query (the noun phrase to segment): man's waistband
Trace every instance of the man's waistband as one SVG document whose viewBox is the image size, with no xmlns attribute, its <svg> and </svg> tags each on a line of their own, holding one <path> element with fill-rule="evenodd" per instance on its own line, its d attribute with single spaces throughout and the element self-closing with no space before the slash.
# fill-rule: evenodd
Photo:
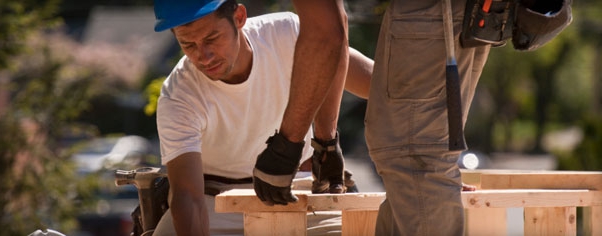
<svg viewBox="0 0 602 236">
<path fill-rule="evenodd" d="M 204 174 L 205 188 L 205 194 L 213 196 L 215 196 L 225 190 L 221 188 L 214 185 L 216 184 L 208 184 L 207 181 L 216 182 L 223 184 L 231 185 L 232 184 L 249 184 L 253 183 L 253 181 L 252 177 L 245 178 L 239 179 L 234 179 L 221 176 L 212 175 L 206 174 Z"/>
<path fill-rule="evenodd" d="M 252 177 L 244 178 L 240 179 L 236 179 L 220 176 L 212 175 L 208 174 L 204 174 L 204 180 L 207 181 L 213 181 L 222 183 L 227 184 L 248 184 L 253 183 L 253 181 Z"/>
</svg>

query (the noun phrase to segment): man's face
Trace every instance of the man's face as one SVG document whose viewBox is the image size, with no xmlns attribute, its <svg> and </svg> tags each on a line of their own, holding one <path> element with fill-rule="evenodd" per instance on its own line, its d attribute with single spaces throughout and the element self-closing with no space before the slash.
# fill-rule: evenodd
<svg viewBox="0 0 602 236">
<path fill-rule="evenodd" d="M 173 30 L 174 34 L 186 56 L 192 61 L 196 68 L 212 80 L 220 80 L 227 82 L 231 78 L 233 69 L 238 58 L 240 46 L 238 28 L 233 25 L 227 18 L 219 18 L 214 14 L 210 14 L 186 25 L 175 27 Z"/>
</svg>

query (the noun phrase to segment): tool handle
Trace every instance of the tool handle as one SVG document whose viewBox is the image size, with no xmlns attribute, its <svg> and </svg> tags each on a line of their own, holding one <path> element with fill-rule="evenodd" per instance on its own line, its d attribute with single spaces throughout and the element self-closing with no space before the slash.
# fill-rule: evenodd
<svg viewBox="0 0 602 236">
<path fill-rule="evenodd" d="M 447 106 L 449 137 L 449 151 L 462 151 L 467 148 L 463 131 L 463 118 L 461 98 L 461 86 L 459 73 L 455 56 L 453 26 L 451 0 L 442 0 L 443 10 L 444 35 L 446 48 L 447 61 L 446 62 L 446 84 Z"/>
<path fill-rule="evenodd" d="M 487 14 L 490 10 L 491 5 L 493 0 L 485 0 L 482 8 L 483 12 L 487 12 Z"/>
<path fill-rule="evenodd" d="M 451 0 L 442 0 L 443 8 L 444 39 L 445 39 L 447 61 L 446 62 L 447 65 L 456 65 L 455 52 L 454 41 L 453 24 L 452 15 Z"/>
<path fill-rule="evenodd" d="M 462 151 L 467 149 L 467 147 L 463 131 L 463 116 L 461 100 L 461 94 L 460 81 L 458 69 L 456 65 L 448 65 L 446 68 L 446 80 L 447 110 L 448 116 L 449 138 L 449 151 Z"/>
</svg>

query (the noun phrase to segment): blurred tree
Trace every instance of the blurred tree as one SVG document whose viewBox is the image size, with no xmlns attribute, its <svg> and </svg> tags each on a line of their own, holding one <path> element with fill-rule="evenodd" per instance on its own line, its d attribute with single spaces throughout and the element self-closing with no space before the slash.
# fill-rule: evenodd
<svg viewBox="0 0 602 236">
<path fill-rule="evenodd" d="M 540 56 L 533 61 L 531 69 L 531 75 L 535 82 L 535 108 L 534 119 L 535 127 L 534 142 L 530 151 L 536 153 L 544 153 L 541 144 L 546 126 L 549 121 L 556 122 L 560 122 L 559 117 L 550 117 L 555 115 L 552 110 L 554 105 L 558 104 L 559 98 L 556 92 L 562 89 L 553 87 L 558 79 L 558 72 L 562 69 L 562 65 L 566 63 L 565 59 L 568 58 L 570 43 L 559 36 L 554 43 L 550 43 L 544 52 L 534 55 Z"/>
<path fill-rule="evenodd" d="M 0 185 L 0 190 L 3 194 L 0 203 L 4 213 L 0 219 L 0 227 L 10 235 L 25 235 L 39 228 L 51 227 L 67 233 L 76 228 L 75 216 L 91 202 L 92 193 L 96 183 L 92 176 L 83 179 L 77 175 L 75 165 L 70 159 L 70 152 L 62 148 L 60 141 L 72 125 L 68 122 L 78 116 L 81 111 L 87 107 L 87 101 L 90 95 L 88 91 L 93 87 L 94 74 L 79 74 L 74 80 L 66 81 L 63 75 L 65 62 L 55 60 L 45 50 L 41 67 L 29 65 L 25 68 L 20 68 L 13 74 L 12 93 L 12 102 L 5 113 L 0 119 L 2 125 L 0 129 L 1 145 L 0 153 L 4 163 Z"/>
<path fill-rule="evenodd" d="M 555 154 L 559 156 L 559 168 L 570 170 L 594 170 L 598 171 L 602 170 L 602 125 L 602 82 L 602 69 L 600 66 L 602 63 L 602 31 L 602 2 L 594 0 L 583 0 L 575 2 L 577 10 L 575 14 L 579 17 L 575 23 L 576 33 L 578 40 L 575 44 L 575 48 L 581 48 L 581 57 L 572 58 L 577 63 L 573 63 L 573 67 L 580 73 L 585 75 L 590 78 L 590 82 L 583 85 L 587 90 L 591 96 L 586 102 L 589 106 L 585 109 L 575 113 L 579 122 L 577 123 L 583 132 L 583 139 L 573 151 L 568 152 L 556 151 Z M 576 83 L 569 77 L 569 83 Z"/>
<path fill-rule="evenodd" d="M 514 51 L 507 46 L 501 48 L 492 48 L 488 61 L 483 71 L 478 87 L 477 94 L 474 100 L 472 109 L 469 114 L 469 120 L 466 126 L 469 145 L 472 149 L 476 147 L 482 151 L 488 153 L 494 150 L 494 140 L 498 142 L 502 146 L 508 146 L 508 142 L 511 138 L 508 129 L 504 129 L 499 133 L 502 138 L 496 140 L 492 134 L 496 133 L 495 128 L 501 126 L 507 126 L 512 120 L 516 119 L 517 113 L 517 108 L 525 93 L 519 87 L 527 85 L 520 79 L 521 75 L 513 72 L 519 72 L 524 64 L 515 59 Z M 513 70 L 508 70 L 508 68 L 513 68 Z"/>
<path fill-rule="evenodd" d="M 43 1 L 29 0 L 4 0 L 0 2 L 0 69 L 4 69 L 10 66 L 9 61 L 10 57 L 24 52 L 27 48 L 25 44 L 27 36 L 34 31 L 36 31 L 42 27 L 47 27 L 58 23 L 58 19 L 54 17 L 57 8 L 58 0 Z"/>
<path fill-rule="evenodd" d="M 495 152 L 552 152 L 557 155 L 572 156 L 575 162 L 586 162 L 578 156 L 602 155 L 601 149 L 594 149 L 588 143 L 597 139 L 601 135 L 593 121 L 602 119 L 600 113 L 602 77 L 599 65 L 602 46 L 600 39 L 602 35 L 602 1 L 577 1 L 573 5 L 573 23 L 556 38 L 535 52 L 515 52 L 510 45 L 500 48 L 492 48 L 487 64 L 483 72 L 467 125 L 467 138 L 471 147 L 488 153 Z M 579 126 L 584 131 L 583 143 L 568 153 L 559 154 L 553 147 L 545 148 L 542 144 L 543 137 L 550 132 L 569 128 Z M 596 168 L 602 169 L 602 165 Z"/>
<path fill-rule="evenodd" d="M 602 144 L 602 124 L 600 115 L 588 115 L 582 119 L 580 126 L 583 129 L 584 137 L 581 143 L 576 147 L 574 151 L 568 152 L 554 152 L 559 157 L 559 169 L 564 170 L 577 170 L 598 171 L 602 170 Z"/>
<path fill-rule="evenodd" d="M 75 218 L 77 213 L 91 202 L 94 180 L 77 176 L 74 163 L 70 162 L 68 152 L 60 147 L 61 134 L 70 126 L 68 122 L 78 116 L 86 107 L 95 76 L 94 72 L 77 70 L 64 66 L 71 63 L 67 58 L 57 57 L 48 45 L 49 39 L 40 32 L 47 31 L 60 22 L 54 15 L 58 1 L 4 0 L 0 2 L 0 91 L 1 96 L 10 99 L 9 103 L 0 103 L 0 194 L 0 235 L 26 235 L 38 229 L 51 228 L 70 233 L 77 225 Z"/>
</svg>

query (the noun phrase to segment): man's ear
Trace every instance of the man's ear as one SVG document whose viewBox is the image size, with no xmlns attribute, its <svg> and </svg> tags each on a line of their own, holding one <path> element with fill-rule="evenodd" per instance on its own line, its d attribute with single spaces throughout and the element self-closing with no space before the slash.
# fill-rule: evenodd
<svg viewBox="0 0 602 236">
<path fill-rule="evenodd" d="M 234 19 L 234 23 L 236 27 L 236 28 L 240 29 L 241 28 L 245 25 L 247 17 L 247 12 L 246 7 L 242 4 L 238 4 L 238 6 L 235 11 L 233 15 Z"/>
</svg>

